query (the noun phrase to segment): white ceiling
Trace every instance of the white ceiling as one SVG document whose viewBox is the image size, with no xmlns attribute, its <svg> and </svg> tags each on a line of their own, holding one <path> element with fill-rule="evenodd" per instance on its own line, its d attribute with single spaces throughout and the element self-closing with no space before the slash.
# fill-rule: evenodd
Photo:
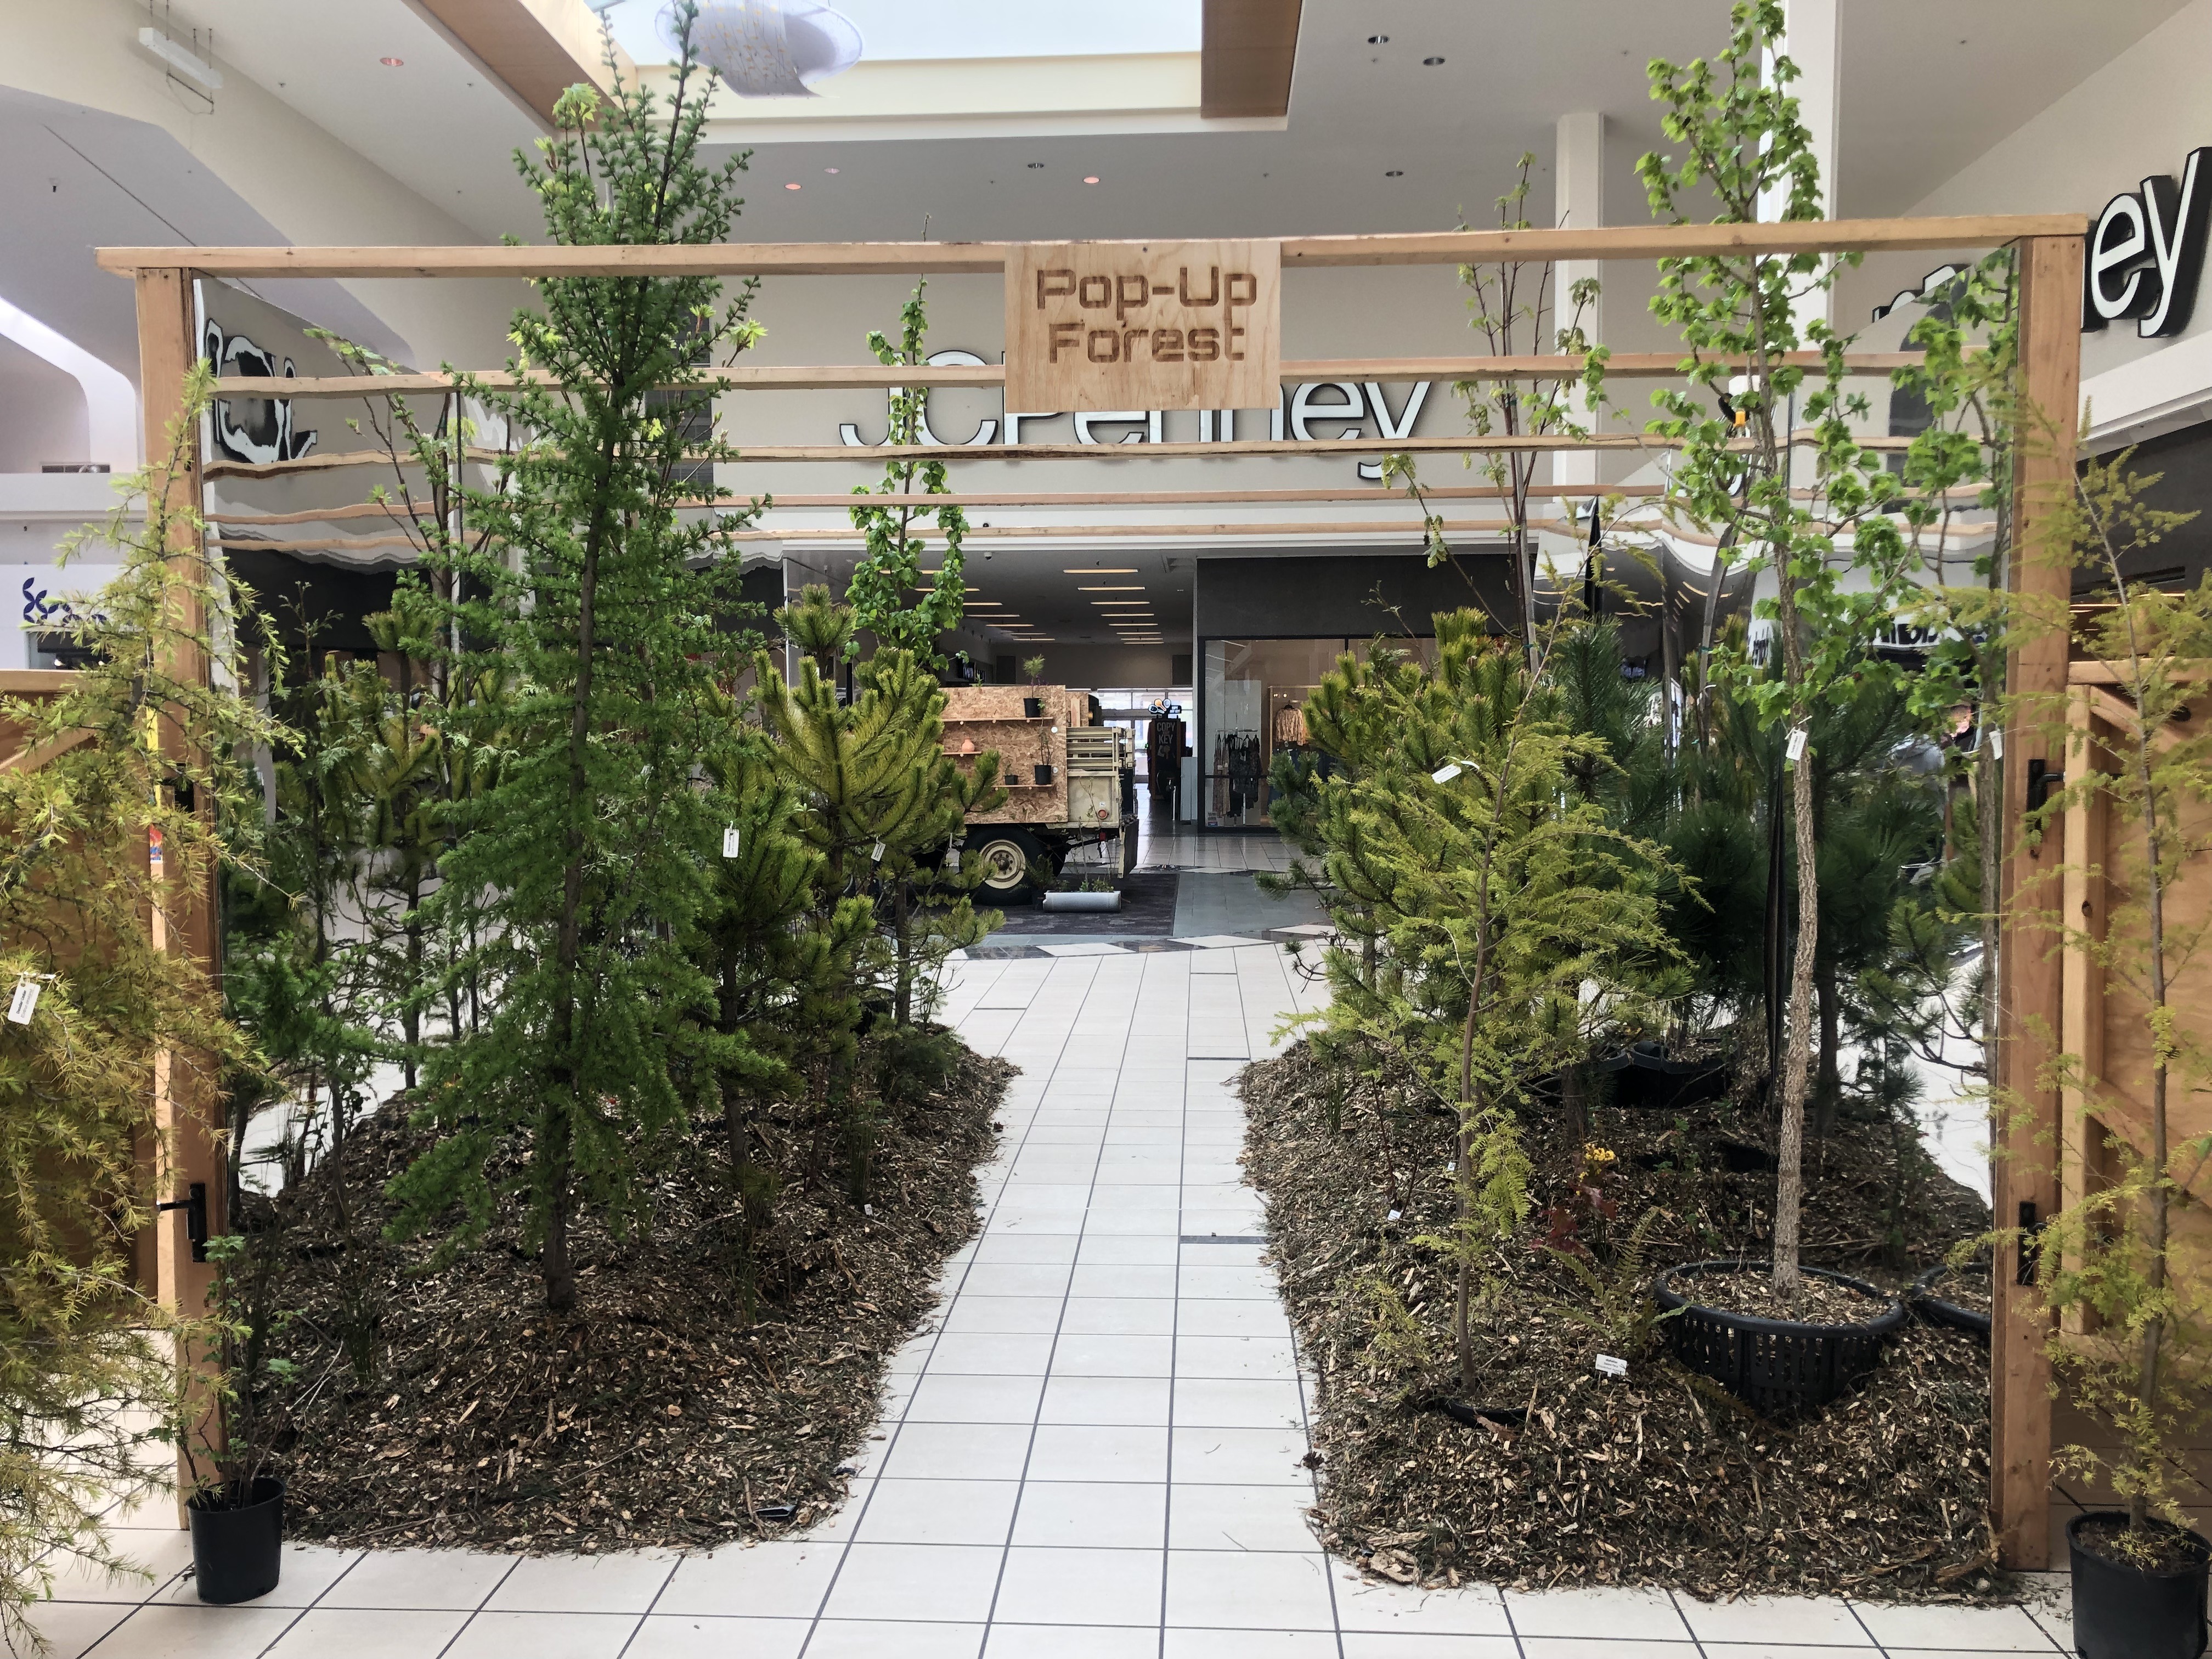
<svg viewBox="0 0 2212 1659">
<path fill-rule="evenodd" d="M 545 129 L 448 35 L 404 0 L 191 0 L 195 18 L 215 29 L 217 58 L 246 76 L 422 197 L 491 240 L 509 231 L 535 236 L 540 222 L 534 199 L 518 176 L 513 153 L 532 143 Z M 396 69 L 380 62 L 388 57 L 402 60 Z"/>
<path fill-rule="evenodd" d="M 275 229 L 165 131 L 152 125 L 0 87 L 0 150 L 9 164 L 0 171 L 0 218 L 10 233 L 0 240 L 0 295 L 136 381 L 138 371 L 135 300 L 130 282 L 95 270 L 92 251 L 102 246 L 266 244 L 283 241 Z M 277 281 L 250 284 L 263 297 L 383 351 L 398 353 L 403 343 L 336 283 Z"/>
</svg>

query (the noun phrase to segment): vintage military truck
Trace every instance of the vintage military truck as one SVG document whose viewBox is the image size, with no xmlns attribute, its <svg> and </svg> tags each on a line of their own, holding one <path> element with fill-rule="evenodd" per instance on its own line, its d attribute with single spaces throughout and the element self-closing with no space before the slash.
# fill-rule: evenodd
<svg viewBox="0 0 2212 1659">
<path fill-rule="evenodd" d="M 1134 805 L 1134 742 L 1127 729 L 1099 722 L 1088 694 L 1061 686 L 976 685 L 947 687 L 944 720 L 945 751 L 956 760 L 996 750 L 1006 792 L 1005 805 L 969 818 L 965 850 L 980 857 L 984 874 L 977 900 L 995 906 L 1030 902 L 1039 896 L 1039 870 L 1058 872 L 1073 848 L 1117 842 L 1121 873 L 1134 869 L 1139 848 Z"/>
</svg>

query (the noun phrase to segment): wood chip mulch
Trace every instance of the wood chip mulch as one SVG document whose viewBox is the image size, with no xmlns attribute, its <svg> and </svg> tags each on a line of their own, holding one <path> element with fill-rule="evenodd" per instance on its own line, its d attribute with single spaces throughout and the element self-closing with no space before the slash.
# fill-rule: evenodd
<svg viewBox="0 0 2212 1659">
<path fill-rule="evenodd" d="M 769 1159 L 783 1179 L 758 1255 L 763 1295 L 750 1322 L 733 1264 L 734 1209 L 719 1130 L 702 1137 L 657 1184 L 651 1230 L 620 1242 L 595 1223 L 577 1229 L 580 1304 L 569 1317 L 547 1316 L 536 1261 L 508 1227 L 441 1271 L 427 1271 L 434 1240 L 385 1244 L 383 1185 L 426 1144 L 398 1111 L 383 1112 L 356 1130 L 343 1170 L 359 1243 L 347 1248 L 329 1200 L 337 1169 L 325 1164 L 291 1202 L 278 1304 L 293 1310 L 279 1344 L 301 1367 L 291 1407 L 297 1437 L 283 1458 L 291 1535 L 356 1547 L 465 1546 L 525 1553 L 702 1547 L 807 1527 L 843 1502 L 846 1464 L 876 1426 L 886 1362 L 933 1307 L 932 1285 L 945 1257 L 975 1231 L 975 1166 L 992 1152 L 997 1109 L 1014 1066 L 964 1051 L 943 1085 L 910 1107 L 887 1107 L 873 1157 L 872 1216 L 848 1200 L 842 1169 L 797 1127 L 763 1126 Z"/>
<path fill-rule="evenodd" d="M 1908 1322 L 1871 1381 L 1822 1411 L 1790 1421 L 1762 1420 L 1647 1343 L 1620 1379 L 1594 1370 L 1602 1344 L 1566 1311 L 1588 1310 L 1591 1295 L 1535 1242 L 1583 1156 L 1543 1123 L 1528 1125 L 1538 1218 L 1498 1257 L 1498 1302 L 1477 1314 L 1480 1383 L 1467 1398 L 1453 1358 L 1451 1267 L 1417 1236 L 1443 1232 L 1450 1218 L 1449 1120 L 1384 1077 L 1352 1082 L 1333 1132 L 1325 1114 L 1340 1084 L 1302 1044 L 1241 1074 L 1249 1120 L 1244 1164 L 1266 1197 L 1272 1254 L 1303 1349 L 1320 1376 L 1314 1438 L 1322 1490 L 1313 1519 L 1325 1545 L 1379 1578 L 1437 1588 L 1474 1579 L 1523 1589 L 1657 1583 L 1710 1598 L 1781 1593 L 1966 1601 L 2002 1592 L 1985 1516 L 1989 1477 L 1986 1352 L 1969 1335 Z M 1773 1141 L 1759 1112 L 1722 1104 L 1669 1115 L 1600 1109 L 1589 1137 L 1616 1154 L 1621 1211 L 1613 1237 L 1657 1207 L 1649 1263 L 1767 1255 L 1772 1177 L 1742 1152 Z M 1885 1125 L 1845 1121 L 1808 1155 L 1807 1261 L 1898 1288 L 1956 1240 L 1990 1224 L 1979 1197 L 1941 1176 L 1910 1141 L 1902 1205 L 1891 1190 L 1901 1141 Z M 1442 1400 L 1497 1410 L 1495 1419 L 1464 1424 L 1437 1407 Z"/>
</svg>

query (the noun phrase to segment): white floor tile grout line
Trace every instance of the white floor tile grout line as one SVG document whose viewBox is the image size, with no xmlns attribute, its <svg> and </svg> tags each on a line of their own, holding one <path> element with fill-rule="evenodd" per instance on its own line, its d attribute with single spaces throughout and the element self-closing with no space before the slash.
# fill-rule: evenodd
<svg viewBox="0 0 2212 1659">
<path fill-rule="evenodd" d="M 1165 1474 L 1164 1481 L 1158 1655 L 1164 1659 L 1167 1641 L 1169 1583 L 1175 1513 L 1175 1428 L 1176 1381 L 1180 1364 L 1183 1215 L 1183 1193 L 1188 1155 L 1190 1079 L 1187 1026 L 1188 970 L 1185 969 L 1186 1036 L 1181 1046 L 1186 1052 L 1177 1110 L 1176 1239 L 1173 1268 L 1173 1309 L 1170 1318 Z"/>
<path fill-rule="evenodd" d="M 896 1423 L 890 1425 L 879 1456 L 874 1460 L 860 1511 L 839 1545 L 839 1559 L 809 1620 L 809 1631 L 800 1648 L 802 1658 L 806 1646 L 811 1644 L 874 1497 L 884 1468 L 889 1464 L 909 1417 L 914 1395 L 928 1373 L 929 1362 L 945 1333 L 945 1322 L 977 1261 L 972 1252 L 956 1284 L 947 1289 L 927 1352 L 915 1376 L 915 1382 L 898 1409 Z M 985 1237 L 1012 1182 L 1001 1178 L 979 1223 L 974 1243 L 979 1245 Z M 1026 1115 L 1016 1155 L 1027 1146 L 1029 1134 L 1034 1130 L 1043 1097 L 1041 1092 L 1037 1100 L 1025 1106 Z"/>
</svg>

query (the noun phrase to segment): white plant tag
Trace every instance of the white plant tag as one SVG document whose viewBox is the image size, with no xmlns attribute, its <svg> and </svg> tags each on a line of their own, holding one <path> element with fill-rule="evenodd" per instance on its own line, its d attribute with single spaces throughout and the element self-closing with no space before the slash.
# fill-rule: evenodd
<svg viewBox="0 0 2212 1659">
<path fill-rule="evenodd" d="M 1391 1208 L 1388 1212 L 1386 1219 L 1389 1221 L 1395 1221 L 1401 1218 L 1401 1211 L 1396 1208 Z"/>
<path fill-rule="evenodd" d="M 865 1217 L 872 1218 L 874 1212 L 872 1203 L 863 1203 L 863 1212 Z"/>
<path fill-rule="evenodd" d="M 738 856 L 740 850 L 740 830 L 735 826 L 728 826 L 723 830 L 721 849 L 722 856 L 726 859 Z"/>
<path fill-rule="evenodd" d="M 879 841 L 874 844 L 872 854 L 872 862 L 880 862 L 884 855 L 885 845 L 883 842 Z"/>
<path fill-rule="evenodd" d="M 1600 1354 L 1595 1357 L 1595 1364 L 1597 1370 L 1608 1376 L 1618 1377 L 1625 1376 L 1628 1370 L 1628 1364 L 1626 1359 L 1610 1355 Z"/>
<path fill-rule="evenodd" d="M 38 981 L 27 977 L 18 981 L 9 1006 L 8 1019 L 12 1023 L 27 1026 L 32 1022 L 42 988 Z"/>
<path fill-rule="evenodd" d="M 2003 750 L 2003 735 L 2001 728 L 1988 728 L 1988 744 L 1993 758 L 2002 760 Z"/>
<path fill-rule="evenodd" d="M 1463 769 L 1458 763 L 1449 763 L 1431 775 L 1433 781 L 1440 785 L 1448 783 L 1461 775 Z"/>
<path fill-rule="evenodd" d="M 1788 738 L 1785 752 L 1785 759 L 1794 764 L 1803 757 L 1808 740 L 1808 729 L 1802 726 L 1792 729 Z"/>
</svg>

